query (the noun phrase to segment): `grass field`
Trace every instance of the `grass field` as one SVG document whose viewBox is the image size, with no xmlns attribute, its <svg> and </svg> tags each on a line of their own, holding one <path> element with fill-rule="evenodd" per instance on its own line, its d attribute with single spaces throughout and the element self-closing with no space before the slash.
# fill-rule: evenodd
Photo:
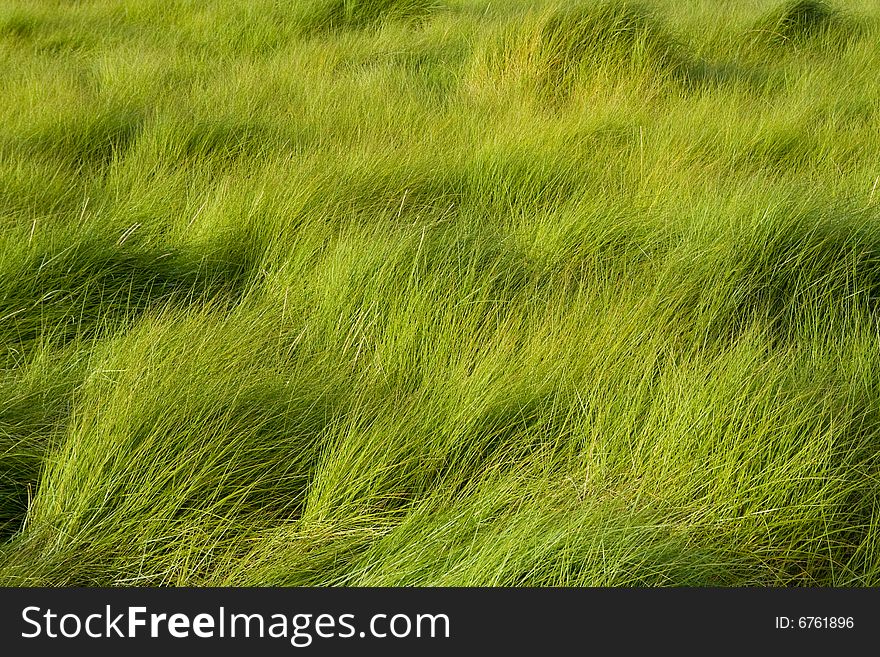
<svg viewBox="0 0 880 657">
<path fill-rule="evenodd" d="M 874 1 L 657 0 L 647 3 L 456 0 L 0 0 L 0 585 L 636 585 L 877 586 L 880 576 L 880 7 Z"/>
</svg>

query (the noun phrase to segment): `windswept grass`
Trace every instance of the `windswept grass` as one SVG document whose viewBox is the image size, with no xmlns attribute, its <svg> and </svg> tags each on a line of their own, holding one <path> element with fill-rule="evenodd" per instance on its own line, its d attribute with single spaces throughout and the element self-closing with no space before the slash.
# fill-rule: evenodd
<svg viewBox="0 0 880 657">
<path fill-rule="evenodd" d="M 758 22 L 756 30 L 771 44 L 784 47 L 807 45 L 811 41 L 824 39 L 828 41 L 842 41 L 857 34 L 859 25 L 838 9 L 821 0 L 789 0 L 765 14 Z"/>
<path fill-rule="evenodd" d="M 874 586 L 880 583 L 880 321 L 880 82 L 880 15 L 874 3 L 551 0 L 401 0 L 32 2 L 0 1 L 0 551 L 0 583 L 7 585 L 343 585 Z"/>
</svg>

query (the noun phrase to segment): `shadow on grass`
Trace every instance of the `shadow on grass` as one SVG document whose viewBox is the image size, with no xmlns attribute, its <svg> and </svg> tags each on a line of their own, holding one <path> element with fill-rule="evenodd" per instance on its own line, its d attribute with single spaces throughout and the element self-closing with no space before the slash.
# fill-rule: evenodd
<svg viewBox="0 0 880 657">
<path fill-rule="evenodd" d="M 122 320 L 132 320 L 150 308 L 162 304 L 194 304 L 210 300 L 235 302 L 242 293 L 255 266 L 254 256 L 248 243 L 231 241 L 215 252 L 202 254 L 194 250 L 161 249 L 116 242 L 105 236 L 90 236 L 69 246 L 57 246 L 34 254 L 4 271 L 0 285 L 0 315 L 3 319 L 1 336 L 7 348 L 25 345 L 45 336 L 63 344 L 77 337 L 91 337 L 104 326 Z"/>
<path fill-rule="evenodd" d="M 145 119 L 143 112 L 125 108 L 109 108 L 102 110 L 76 114 L 63 120 L 54 120 L 33 126 L 24 134 L 6 137 L 2 146 L 5 151 L 11 154 L 28 157 L 51 157 L 74 169 L 85 168 L 98 168 L 106 166 L 116 157 L 124 153 L 141 132 Z"/>
<path fill-rule="evenodd" d="M 845 46 L 849 41 L 863 35 L 865 26 L 855 18 L 834 7 L 823 0 L 788 0 L 763 15 L 757 22 L 752 31 L 752 44 L 757 46 L 778 49 L 813 47 L 835 48 Z"/>
<path fill-rule="evenodd" d="M 669 298 L 677 296 L 682 303 L 679 309 L 692 323 L 703 327 L 710 341 L 733 342 L 757 320 L 770 328 L 769 338 L 784 341 L 831 322 L 833 317 L 843 318 L 854 313 L 866 312 L 880 319 L 880 236 L 863 217 L 844 208 L 829 210 L 777 215 L 762 223 L 726 236 L 722 253 L 704 262 L 682 261 L 666 274 L 674 275 L 661 284 L 675 287 Z M 683 282 L 702 280 L 699 285 L 688 287 Z"/>
<path fill-rule="evenodd" d="M 346 29 L 363 29 L 390 20 L 416 21 L 422 19 L 440 6 L 437 0 L 314 0 L 307 16 L 306 26 L 309 31 L 336 31 Z"/>
</svg>

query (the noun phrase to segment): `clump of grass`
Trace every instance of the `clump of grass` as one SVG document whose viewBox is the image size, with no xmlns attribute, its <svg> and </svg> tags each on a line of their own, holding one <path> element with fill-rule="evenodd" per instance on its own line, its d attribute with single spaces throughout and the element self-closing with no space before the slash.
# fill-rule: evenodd
<svg viewBox="0 0 880 657">
<path fill-rule="evenodd" d="M 542 53 L 546 59 L 548 82 L 563 81 L 583 66 L 599 65 L 609 62 L 638 69 L 656 69 L 678 75 L 684 72 L 687 62 L 682 46 L 665 28 L 656 16 L 641 5 L 622 2 L 610 2 L 564 8 L 552 14 L 541 29 Z"/>
<path fill-rule="evenodd" d="M 205 568 L 176 555 L 163 538 L 169 531 L 190 536 L 205 561 L 213 548 L 231 538 L 228 522 L 248 515 L 262 523 L 294 520 L 301 512 L 310 475 L 321 449 L 321 435 L 335 414 L 336 392 L 323 381 L 310 378 L 306 361 L 295 379 L 279 376 L 266 357 L 274 353 L 272 331 L 262 343 L 251 341 L 244 330 L 260 322 L 274 323 L 272 319 L 245 309 L 236 318 L 194 320 L 172 312 L 158 313 L 117 344 L 109 344 L 82 382 L 76 418 L 68 425 L 69 433 L 54 444 L 39 486 L 43 502 L 32 506 L 19 558 L 26 558 L 33 545 L 42 543 L 42 555 L 18 576 L 61 584 L 124 580 L 148 550 L 152 561 L 175 565 L 141 573 L 141 582 L 169 583 Z M 135 545 L 119 538 L 135 527 L 141 538 Z M 180 367 L 191 375 L 190 385 L 180 386 Z M 110 450 L 95 448 L 112 436 Z M 248 523 L 235 522 L 245 532 L 252 531 Z M 156 342 L 157 332 L 167 331 L 166 339 Z M 51 535 L 59 531 L 67 538 L 60 541 Z M 107 573 L 107 557 L 112 554 L 113 565 Z M 130 467 L 148 461 L 151 468 Z M 144 513 L 156 521 L 144 525 Z M 229 398 L 218 404 L 220 390 Z M 73 554 L 79 565 L 71 570 Z M 226 446 L 217 452 L 218 439 Z M 132 405 L 134 393 L 141 401 Z M 243 369 L 253 376 L 241 377 Z"/>
<path fill-rule="evenodd" d="M 94 45 L 97 34 L 72 29 L 62 21 L 55 19 L 51 14 L 36 7 L 29 7 L 25 10 L 13 11 L 6 10 L 0 13 L 0 39 L 8 40 L 20 47 L 32 49 L 39 54 L 57 55 L 75 52 Z"/>
<path fill-rule="evenodd" d="M 92 166 L 107 166 L 115 155 L 120 155 L 138 135 L 145 119 L 137 110 L 129 108 L 109 108 L 103 112 L 91 112 L 76 111 L 67 122 L 49 121 L 30 126 L 23 133 L 7 138 L 0 148 L 9 153 L 25 153 L 53 157 L 73 167 Z"/>
<path fill-rule="evenodd" d="M 84 198 L 93 190 L 93 184 L 82 179 L 78 174 L 78 169 L 66 162 L 49 155 L 42 157 L 35 154 L 25 158 L 10 153 L 0 159 L 0 213 L 4 218 L 0 223 L 27 222 L 37 216 L 43 217 L 74 214 L 81 209 Z"/>
<path fill-rule="evenodd" d="M 641 4 L 613 0 L 609 2 L 563 4 L 527 17 L 523 24 L 514 21 L 500 40 L 496 51 L 489 53 L 486 64 L 496 75 L 525 74 L 543 96 L 564 98 L 578 82 L 597 75 L 620 79 L 628 77 L 676 80 L 683 81 L 696 72 L 696 61 L 681 40 L 668 30 L 656 14 Z"/>
<path fill-rule="evenodd" d="M 266 144 L 279 135 L 271 128 L 257 122 L 245 122 L 239 123 L 237 119 L 233 120 L 218 119 L 211 121 L 190 120 L 184 125 L 177 128 L 179 135 L 174 141 L 178 146 L 177 153 L 183 161 L 191 161 L 195 159 L 214 158 L 221 160 L 250 155 L 255 157 L 265 150 Z"/>
<path fill-rule="evenodd" d="M 0 382 L 0 477 L 0 541 L 7 540 L 21 529 L 30 503 L 37 496 L 39 478 L 46 454 L 58 444 L 72 408 L 73 397 L 77 386 L 81 383 L 89 351 L 83 344 L 73 345 L 60 351 L 48 341 L 41 343 L 29 356 L 19 351 L 15 353 L 17 368 L 6 369 Z"/>
<path fill-rule="evenodd" d="M 869 2 L 858 20 L 803 4 L 785 4 L 756 42 L 743 36 L 767 17 L 748 3 L 454 1 L 438 12 L 430 1 L 184 2 L 59 3 L 43 13 L 24 0 L 8 0 L 0 20 L 0 207 L 0 583 L 14 585 L 773 585 L 872 586 L 880 583 L 880 457 L 880 275 L 880 192 L 876 39 L 827 48 L 878 17 Z"/>
<path fill-rule="evenodd" d="M 113 321 L 133 319 L 148 309 L 170 303 L 198 303 L 224 296 L 232 300 L 243 287 L 253 267 L 249 253 L 233 240 L 211 253 L 202 254 L 195 251 L 169 250 L 138 244 L 139 237 L 132 237 L 140 226 L 134 224 L 117 236 L 93 234 L 81 237 L 72 243 L 54 244 L 43 250 L 28 248 L 7 251 L 4 263 L 6 275 L 0 288 L 0 314 L 3 318 L 2 334 L 6 349 L 23 348 L 45 335 L 63 344 L 77 337 L 89 337 Z"/>
<path fill-rule="evenodd" d="M 324 30 L 356 29 L 378 24 L 387 20 L 397 20 L 410 21 L 419 19 L 439 8 L 440 4 L 435 0 L 318 0 L 310 5 L 307 23 L 311 29 Z"/>
<path fill-rule="evenodd" d="M 681 249 L 682 260 L 671 256 L 669 263 L 677 263 L 666 275 L 672 276 L 678 289 L 682 291 L 681 281 L 686 269 L 693 277 L 695 297 L 674 312 L 687 316 L 694 327 L 703 326 L 707 336 L 735 340 L 758 319 L 769 328 L 768 339 L 788 342 L 826 322 L 828 312 L 845 316 L 876 313 L 880 299 L 880 235 L 873 220 L 868 221 L 851 207 L 803 208 L 792 202 L 767 211 L 763 222 L 725 230 L 716 237 L 711 257 L 700 256 L 696 261 L 688 255 L 688 249 Z M 711 292 L 697 281 L 714 280 Z M 678 297 L 683 302 L 687 295 Z"/>
<path fill-rule="evenodd" d="M 759 20 L 755 28 L 756 38 L 769 45 L 781 47 L 803 46 L 813 43 L 841 44 L 860 33 L 859 25 L 856 21 L 823 0 L 788 0 L 770 11 Z"/>
</svg>

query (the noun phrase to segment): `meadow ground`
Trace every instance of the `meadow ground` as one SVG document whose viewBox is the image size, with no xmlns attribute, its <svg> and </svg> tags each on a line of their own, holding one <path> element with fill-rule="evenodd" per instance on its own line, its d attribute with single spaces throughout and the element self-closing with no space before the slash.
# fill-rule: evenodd
<svg viewBox="0 0 880 657">
<path fill-rule="evenodd" d="M 458 0 L 0 0 L 0 585 L 879 585 L 880 565 L 880 8 L 875 2 L 661 0 L 633 3 Z"/>
</svg>

